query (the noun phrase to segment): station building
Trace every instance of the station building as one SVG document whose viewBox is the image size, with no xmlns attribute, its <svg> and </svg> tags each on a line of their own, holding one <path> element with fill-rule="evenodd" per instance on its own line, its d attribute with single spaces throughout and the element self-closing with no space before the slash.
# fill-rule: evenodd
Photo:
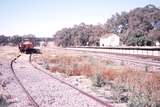
<svg viewBox="0 0 160 107">
<path fill-rule="evenodd" d="M 100 46 L 103 47 L 103 46 L 106 47 L 115 47 L 120 45 L 120 37 L 117 35 L 113 33 L 106 33 L 105 35 L 101 36 L 100 41 Z"/>
</svg>

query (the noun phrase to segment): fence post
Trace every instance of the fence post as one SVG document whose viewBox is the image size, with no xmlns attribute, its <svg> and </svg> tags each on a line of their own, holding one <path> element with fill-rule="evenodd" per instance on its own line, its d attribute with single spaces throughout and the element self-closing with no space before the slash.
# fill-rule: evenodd
<svg viewBox="0 0 160 107">
<path fill-rule="evenodd" d="M 29 61 L 30 63 L 31 61 L 31 56 L 32 54 L 30 52 Z"/>
</svg>

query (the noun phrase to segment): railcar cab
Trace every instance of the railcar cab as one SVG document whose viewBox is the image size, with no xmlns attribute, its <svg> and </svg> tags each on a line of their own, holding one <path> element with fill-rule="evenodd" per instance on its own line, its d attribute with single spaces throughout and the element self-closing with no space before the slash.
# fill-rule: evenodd
<svg viewBox="0 0 160 107">
<path fill-rule="evenodd" d="M 32 42 L 28 40 L 26 40 L 22 41 L 19 45 L 19 49 L 21 53 L 27 53 L 29 49 L 33 48 L 33 46 Z"/>
<path fill-rule="evenodd" d="M 32 42 L 29 40 L 27 39 L 23 41 L 18 45 L 20 46 L 18 46 L 21 53 L 31 54 L 36 53 L 40 53 L 40 50 L 39 49 L 35 49 Z"/>
</svg>

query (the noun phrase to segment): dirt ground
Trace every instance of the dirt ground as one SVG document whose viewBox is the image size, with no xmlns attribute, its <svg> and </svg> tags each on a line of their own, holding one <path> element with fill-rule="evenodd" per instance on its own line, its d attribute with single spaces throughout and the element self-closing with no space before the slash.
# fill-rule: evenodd
<svg viewBox="0 0 160 107">
<path fill-rule="evenodd" d="M 35 69 L 29 64 L 28 59 L 29 56 L 23 54 L 14 64 L 15 70 L 22 83 L 23 83 L 25 87 L 40 106 L 41 107 L 102 107 L 102 105 L 95 101 L 83 95 L 77 91 L 59 82 L 52 79 L 51 78 Z M 31 107 L 33 106 L 15 79 L 11 71 L 10 66 L 10 61 L 16 56 L 20 54 L 17 47 L 12 47 L 7 46 L 3 47 L 0 47 L 0 99 L 0 107 Z M 63 73 L 60 73 L 56 72 L 51 74 L 61 79 L 90 94 L 104 101 L 106 101 L 116 107 L 126 107 L 125 103 L 116 103 L 111 99 L 108 98 L 111 96 L 110 90 L 105 91 L 103 90 L 109 88 L 106 86 L 102 88 L 100 87 L 94 87 L 93 88 L 91 79 L 90 79 L 85 76 L 68 76 Z M 40 66 L 35 63 L 37 66 L 41 67 L 43 66 Z M 45 69 L 46 71 L 51 73 L 51 72 Z"/>
</svg>

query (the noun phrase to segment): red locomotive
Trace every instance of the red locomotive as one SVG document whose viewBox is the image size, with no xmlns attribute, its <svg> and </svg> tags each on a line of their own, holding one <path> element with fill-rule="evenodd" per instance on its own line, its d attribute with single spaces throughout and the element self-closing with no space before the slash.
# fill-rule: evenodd
<svg viewBox="0 0 160 107">
<path fill-rule="evenodd" d="M 19 49 L 21 53 L 31 54 L 34 53 L 40 53 L 40 50 L 39 49 L 35 49 L 32 42 L 29 40 L 27 39 L 23 41 L 19 44 Z"/>
</svg>

